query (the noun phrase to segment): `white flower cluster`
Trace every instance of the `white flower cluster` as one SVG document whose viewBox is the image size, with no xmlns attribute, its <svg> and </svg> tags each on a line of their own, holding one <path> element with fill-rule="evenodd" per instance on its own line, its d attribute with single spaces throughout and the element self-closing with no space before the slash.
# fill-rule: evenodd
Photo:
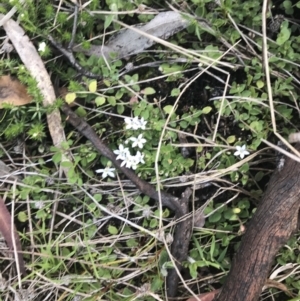
<svg viewBox="0 0 300 301">
<path fill-rule="evenodd" d="M 132 168 L 134 171 L 140 163 L 145 164 L 144 158 L 144 154 L 138 150 L 135 155 L 131 155 L 130 150 L 121 143 L 118 150 L 114 150 L 114 152 L 117 156 L 116 160 L 122 160 L 121 167 L 125 166 L 127 168 Z M 143 118 L 139 119 L 137 116 L 133 118 L 125 118 L 126 129 L 138 130 L 139 129 L 145 130 L 145 127 L 147 123 Z M 133 148 L 137 147 L 141 150 L 146 142 L 146 138 L 143 138 L 143 134 L 141 134 L 137 137 L 131 137 L 125 141 L 125 145 L 132 141 L 131 147 Z M 99 169 L 94 172 L 98 173 L 102 173 L 102 178 L 108 177 L 115 177 L 115 169 L 107 166 L 107 167 L 103 169 Z"/>
<path fill-rule="evenodd" d="M 145 130 L 145 127 L 147 123 L 147 121 L 145 121 L 143 117 L 140 119 L 137 117 L 131 118 L 127 117 L 126 119 L 125 117 L 126 129 L 131 129 L 135 130 L 140 129 Z"/>
<path fill-rule="evenodd" d="M 131 155 L 129 149 L 122 144 L 120 144 L 119 149 L 114 151 L 114 152 L 117 156 L 116 160 L 122 160 L 121 166 L 125 166 L 127 168 L 131 168 L 135 170 L 137 167 L 139 163 L 145 164 L 144 163 L 144 154 L 142 153 L 138 150 L 135 155 Z M 138 117 L 133 117 L 135 118 L 125 118 L 126 128 L 127 129 L 131 129 L 135 130 L 140 129 L 145 130 L 145 127 L 147 123 L 148 122 L 144 120 L 144 118 L 139 119 Z M 127 144 L 131 141 L 132 142 L 131 146 L 133 147 L 131 148 L 139 147 L 141 150 L 146 142 L 146 140 L 147 139 L 143 138 L 143 134 L 140 134 L 137 138 L 135 137 L 130 137 L 127 141 L 126 139 L 125 144 Z"/>
</svg>

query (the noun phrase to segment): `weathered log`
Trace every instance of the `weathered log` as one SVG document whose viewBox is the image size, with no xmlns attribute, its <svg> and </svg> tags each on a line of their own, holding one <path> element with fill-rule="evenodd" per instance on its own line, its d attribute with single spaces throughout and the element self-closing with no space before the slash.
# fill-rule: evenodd
<svg viewBox="0 0 300 301">
<path fill-rule="evenodd" d="M 249 223 L 246 233 L 242 239 L 241 244 L 233 261 L 231 269 L 220 294 L 215 301 L 254 301 L 258 300 L 264 284 L 269 274 L 274 259 L 280 248 L 290 237 L 297 228 L 298 213 L 300 201 L 300 164 L 286 157 L 284 166 L 276 170 L 272 176 L 265 193 L 253 217 Z M 295 147 L 300 150 L 300 143 Z"/>
</svg>

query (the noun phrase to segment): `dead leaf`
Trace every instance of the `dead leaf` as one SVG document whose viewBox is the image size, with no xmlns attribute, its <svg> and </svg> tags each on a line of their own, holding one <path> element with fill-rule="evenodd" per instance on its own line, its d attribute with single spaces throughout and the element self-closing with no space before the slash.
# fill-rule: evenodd
<svg viewBox="0 0 300 301">
<path fill-rule="evenodd" d="M 138 97 L 139 96 L 135 95 L 131 97 L 129 103 L 131 105 L 136 104 L 134 103 L 139 103 L 138 98 Z"/>
<path fill-rule="evenodd" d="M 287 286 L 282 283 L 275 280 L 269 279 L 267 279 L 263 288 L 263 290 L 264 290 L 268 288 L 275 288 L 284 292 L 289 296 L 293 298 L 294 297 L 296 297 L 288 290 Z"/>
<path fill-rule="evenodd" d="M 18 258 L 15 260 L 18 260 L 19 265 L 20 269 L 20 271 L 24 276 L 26 273 L 25 266 L 22 253 L 21 254 L 22 250 L 21 244 L 18 233 L 17 232 L 15 228 L 11 223 L 11 216 L 2 198 L 0 196 L 0 231 L 6 241 L 6 242 L 8 246 L 11 250 L 14 250 L 14 242 L 12 236 L 14 237 L 16 248 L 17 254 L 18 252 Z"/>
<path fill-rule="evenodd" d="M 189 298 L 187 301 L 213 301 L 217 294 L 219 293 L 220 289 L 219 289 L 206 293 L 201 294 L 197 296 L 198 298 L 198 299 L 194 297 Z"/>
<path fill-rule="evenodd" d="M 16 79 L 14 79 L 10 76 L 1 76 L 0 79 L 0 108 L 2 108 L 2 104 L 5 103 L 10 104 L 16 106 L 21 106 L 30 103 L 32 100 L 32 96 L 29 95 L 25 86 L 22 84 Z"/>
</svg>

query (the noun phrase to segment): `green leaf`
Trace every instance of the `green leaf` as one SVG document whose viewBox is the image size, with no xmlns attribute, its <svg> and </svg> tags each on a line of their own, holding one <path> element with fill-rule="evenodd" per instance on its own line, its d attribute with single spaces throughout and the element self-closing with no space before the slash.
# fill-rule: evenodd
<svg viewBox="0 0 300 301">
<path fill-rule="evenodd" d="M 62 157 L 62 154 L 60 153 L 55 153 L 52 157 L 52 159 L 53 163 L 57 163 L 56 164 L 60 162 Z"/>
<path fill-rule="evenodd" d="M 151 286 L 151 291 L 153 292 L 157 292 L 157 291 L 162 289 L 162 286 L 164 282 L 163 279 L 162 280 L 159 276 L 155 276 L 152 281 Z"/>
<path fill-rule="evenodd" d="M 212 107 L 208 106 L 206 108 L 205 106 L 202 110 L 203 114 L 208 114 L 212 109 Z"/>
<path fill-rule="evenodd" d="M 184 121 L 180 121 L 180 126 L 182 129 L 186 129 L 188 126 L 189 125 L 188 122 L 187 122 L 183 120 Z"/>
<path fill-rule="evenodd" d="M 117 105 L 117 113 L 121 115 L 123 114 L 124 110 L 125 110 L 124 105 Z"/>
<path fill-rule="evenodd" d="M 291 1 L 287 0 L 285 0 L 283 3 L 284 9 L 285 7 L 285 12 L 288 14 L 292 14 L 293 12 L 293 5 Z"/>
<path fill-rule="evenodd" d="M 155 89 L 152 88 L 152 87 L 148 87 L 144 89 L 141 91 L 142 94 L 147 95 L 151 95 L 156 93 Z"/>
<path fill-rule="evenodd" d="M 128 238 L 130 239 L 126 240 L 126 245 L 130 248 L 137 247 L 139 245 L 137 241 L 133 238 Z"/>
<path fill-rule="evenodd" d="M 106 15 L 105 18 L 104 27 L 105 29 L 110 26 L 113 20 L 115 15 L 113 14 L 109 14 L 111 15 Z"/>
<path fill-rule="evenodd" d="M 102 106 L 104 103 L 105 105 L 106 99 L 105 97 L 96 97 L 95 100 L 96 105 L 98 106 Z"/>
<path fill-rule="evenodd" d="M 68 93 L 65 95 L 65 99 L 68 104 L 73 103 L 76 98 L 76 93 Z"/>
<path fill-rule="evenodd" d="M 289 40 L 291 32 L 289 28 L 283 27 L 280 32 L 278 36 L 276 41 L 280 46 L 284 44 L 285 42 Z"/>
<path fill-rule="evenodd" d="M 208 222 L 214 223 L 218 222 L 221 218 L 221 213 L 217 211 L 218 212 L 213 213 L 215 214 L 210 215 L 208 219 L 210 221 Z"/>
<path fill-rule="evenodd" d="M 87 114 L 86 110 L 82 107 L 78 107 L 75 111 L 80 117 L 85 117 Z"/>
<path fill-rule="evenodd" d="M 115 97 L 111 96 L 109 97 L 108 98 L 109 105 L 110 103 L 113 107 L 114 106 L 116 105 L 116 101 Z"/>
<path fill-rule="evenodd" d="M 28 218 L 27 214 L 23 211 L 22 211 L 18 213 L 18 220 L 21 222 L 25 222 L 29 219 Z"/>
<path fill-rule="evenodd" d="M 260 80 L 259 79 L 256 83 L 257 87 L 260 89 L 264 87 L 264 82 Z"/>
<path fill-rule="evenodd" d="M 113 235 L 114 235 L 118 234 L 118 230 L 115 226 L 109 225 L 108 228 L 108 232 Z"/>
<path fill-rule="evenodd" d="M 109 80 L 105 79 L 104 78 L 103 83 L 108 87 L 110 87 L 111 86 L 111 82 Z"/>
<path fill-rule="evenodd" d="M 150 228 L 154 228 L 157 227 L 158 224 L 157 219 L 151 219 L 150 224 Z"/>
<path fill-rule="evenodd" d="M 227 137 L 227 139 L 226 139 L 228 143 L 232 144 L 233 143 L 237 140 L 236 139 L 235 135 L 230 135 L 232 136 Z"/>
<path fill-rule="evenodd" d="M 190 263 L 189 268 L 190 274 L 193 279 L 196 279 L 198 275 L 197 270 L 198 266 L 196 262 L 195 262 L 191 264 Z"/>
<path fill-rule="evenodd" d="M 180 89 L 178 88 L 174 88 L 173 90 L 172 88 L 171 95 L 173 97 L 175 97 L 179 95 L 180 93 Z"/>
<path fill-rule="evenodd" d="M 233 221 L 238 220 L 238 218 L 236 214 L 234 213 L 232 209 L 230 209 L 225 212 L 224 213 L 224 217 L 225 219 Z"/>
<path fill-rule="evenodd" d="M 168 105 L 164 107 L 163 110 L 166 114 L 170 114 L 173 109 L 173 105 Z"/>
<path fill-rule="evenodd" d="M 90 92 L 95 93 L 97 89 L 97 81 L 96 80 L 92 80 L 89 85 L 88 87 Z"/>
<path fill-rule="evenodd" d="M 70 168 L 73 167 L 73 163 L 69 161 L 63 161 L 62 163 L 61 161 L 61 166 L 64 167 Z"/>
<path fill-rule="evenodd" d="M 239 208 L 233 208 L 232 211 L 234 214 L 239 214 L 241 211 L 241 209 Z"/>
<path fill-rule="evenodd" d="M 256 182 L 257 180 L 257 182 L 261 180 L 264 176 L 265 175 L 264 172 L 260 171 L 256 173 L 256 174 L 254 178 Z"/>
</svg>

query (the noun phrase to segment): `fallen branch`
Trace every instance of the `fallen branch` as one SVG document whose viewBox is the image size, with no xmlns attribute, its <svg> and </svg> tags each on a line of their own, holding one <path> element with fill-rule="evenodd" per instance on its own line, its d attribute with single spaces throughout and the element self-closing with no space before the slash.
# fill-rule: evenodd
<svg viewBox="0 0 300 301">
<path fill-rule="evenodd" d="M 171 247 L 171 253 L 175 260 L 178 271 L 181 271 L 182 267 L 182 262 L 186 260 L 189 248 L 189 245 L 192 233 L 193 227 L 193 219 L 194 218 L 190 217 L 183 220 L 179 223 L 176 226 L 173 243 Z M 177 270 L 173 268 L 168 271 L 168 275 L 166 280 L 167 288 L 167 297 L 174 297 L 177 295 L 179 279 L 180 279 Z M 184 214 L 189 214 L 189 203 L 190 197 L 192 193 L 192 189 L 188 187 L 182 195 L 180 201 L 181 206 Z"/>
<path fill-rule="evenodd" d="M 261 202 L 249 224 L 238 251 L 233 261 L 232 267 L 220 294 L 215 301 L 254 301 L 258 300 L 273 263 L 274 259 L 280 248 L 291 236 L 293 232 L 297 230 L 298 213 L 300 204 L 300 164 L 287 157 L 284 166 L 276 170 L 272 176 Z M 295 148 L 300 150 L 300 143 Z"/>
<path fill-rule="evenodd" d="M 133 29 L 123 29 L 111 38 L 106 45 L 91 45 L 90 49 L 86 50 L 80 46 L 76 46 L 72 49 L 77 52 L 82 52 L 89 56 L 93 55 L 99 57 L 105 57 L 105 59 L 109 59 L 111 54 L 116 54 L 118 58 L 123 58 L 128 56 L 137 54 L 150 47 L 155 43 L 152 37 L 166 39 L 178 32 L 186 28 L 189 24 L 187 20 L 183 18 L 180 13 L 173 11 L 166 11 L 158 14 L 149 22 L 143 26 L 137 25 L 132 26 Z M 134 28 L 138 28 L 141 33 L 134 31 Z"/>
</svg>

